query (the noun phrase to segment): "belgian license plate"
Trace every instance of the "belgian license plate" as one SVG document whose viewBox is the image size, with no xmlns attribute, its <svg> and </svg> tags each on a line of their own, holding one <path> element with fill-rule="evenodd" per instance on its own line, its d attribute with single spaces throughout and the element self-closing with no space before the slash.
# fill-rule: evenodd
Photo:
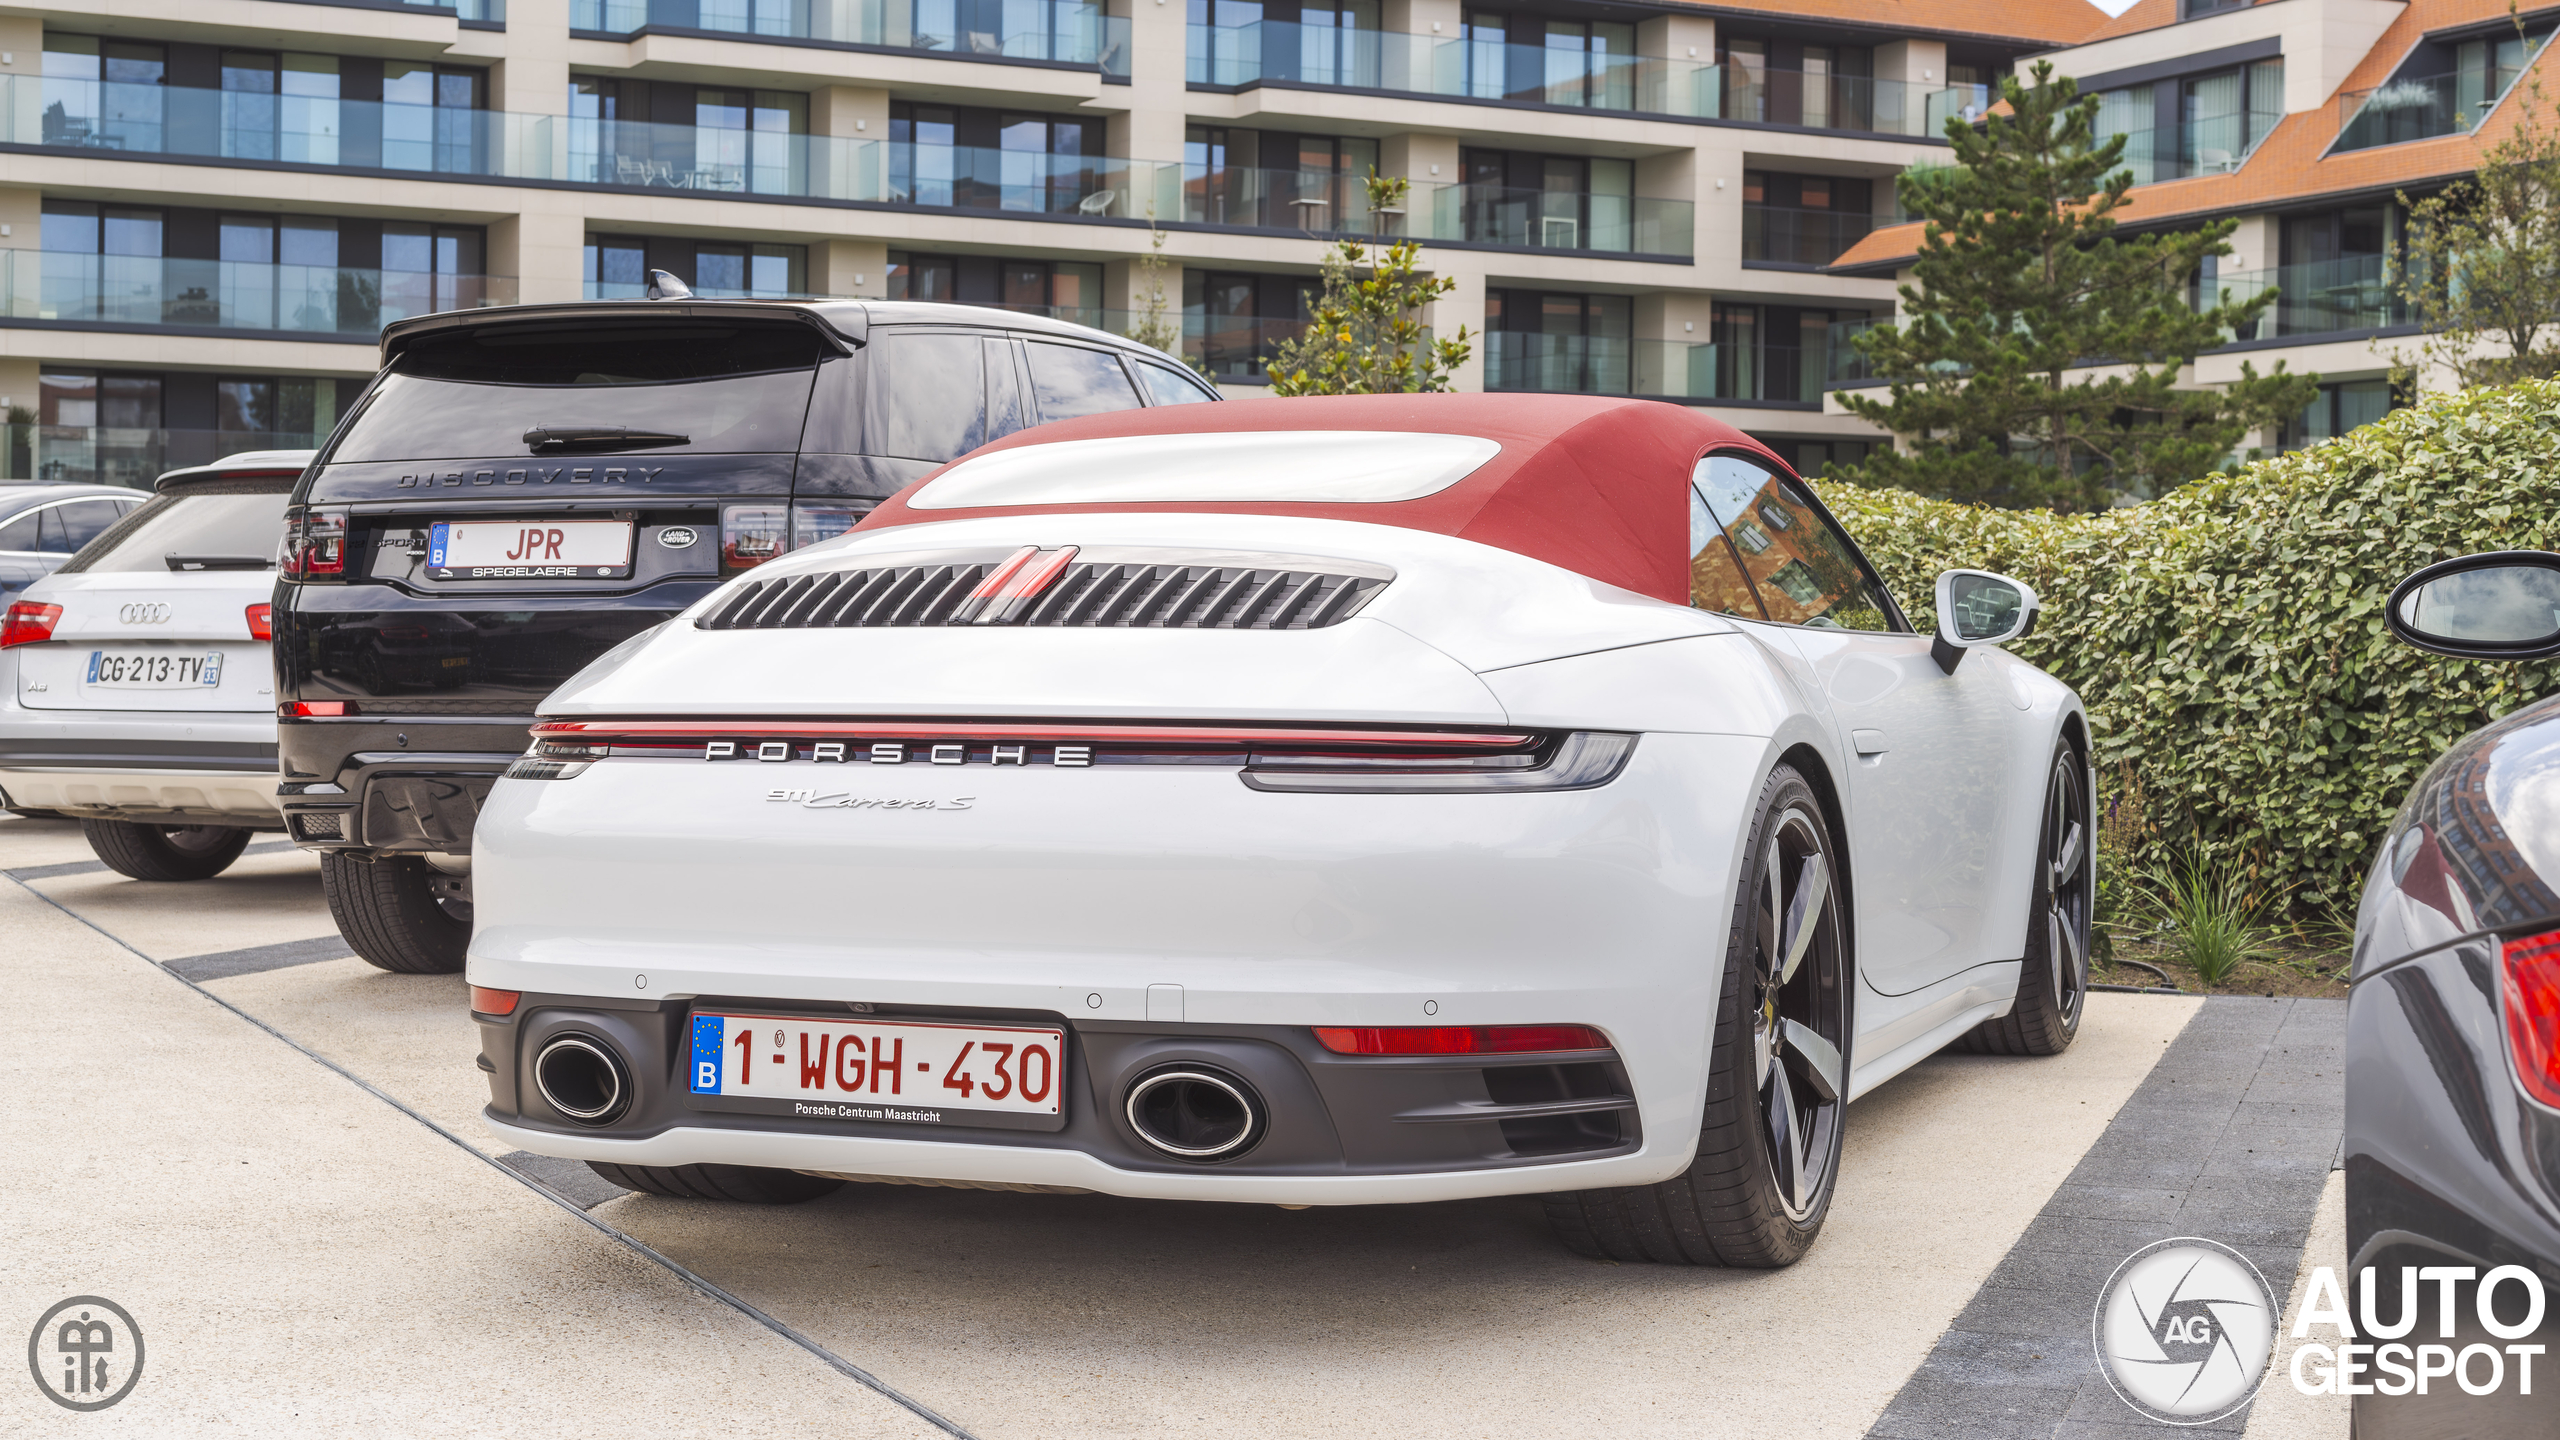
<svg viewBox="0 0 2560 1440">
<path fill-rule="evenodd" d="M 630 575 L 633 523 L 613 520 L 547 520 L 539 521 L 436 522 L 430 529 L 426 567 L 431 578 L 442 580 L 507 579 L 597 579 L 626 577 Z"/>
<path fill-rule="evenodd" d="M 785 1116 L 814 1121 L 848 1121 L 1039 1130 L 1063 1129 L 1063 1033 L 1060 1029 L 903 1021 L 875 1022 L 696 1011 L 691 1018 L 688 1107 Z"/>
<path fill-rule="evenodd" d="M 224 658 L 221 651 L 187 652 L 141 650 L 95 650 L 89 656 L 84 684 L 102 688 L 144 690 L 186 690 L 218 687 Z"/>
</svg>

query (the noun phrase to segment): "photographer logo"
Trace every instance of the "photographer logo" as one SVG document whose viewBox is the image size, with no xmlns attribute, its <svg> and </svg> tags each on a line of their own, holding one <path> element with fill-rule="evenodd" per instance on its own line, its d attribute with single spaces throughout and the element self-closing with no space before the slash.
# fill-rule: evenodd
<svg viewBox="0 0 2560 1440">
<path fill-rule="evenodd" d="M 40 1318 L 30 1336 L 28 1351 L 30 1367 L 38 1387 L 55 1403 L 75 1411 L 99 1411 L 116 1404 L 131 1392 L 143 1371 L 144 1349 L 141 1331 L 124 1308 L 97 1296 L 75 1296 L 57 1303 Z"/>
<path fill-rule="evenodd" d="M 2227 1416 L 2250 1402 L 2264 1379 L 2280 1312 L 2279 1304 L 2255 1266 L 2237 1252 L 2209 1240 L 2179 1237 L 2146 1247 L 2122 1263 L 2101 1293 L 2092 1326 L 2099 1365 L 2122 1400 L 2146 1417 L 2172 1424 L 2200 1425 Z"/>
</svg>

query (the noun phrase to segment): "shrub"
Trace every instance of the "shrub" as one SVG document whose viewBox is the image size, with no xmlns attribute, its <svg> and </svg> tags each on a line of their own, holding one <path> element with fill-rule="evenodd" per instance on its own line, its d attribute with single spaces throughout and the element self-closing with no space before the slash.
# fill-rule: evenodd
<svg viewBox="0 0 2560 1440">
<path fill-rule="evenodd" d="M 2317 447 L 2195 482 L 2147 504 L 2085 515 L 1989 509 L 1834 483 L 1819 488 L 1922 629 L 1932 627 L 1933 575 L 1956 565 L 2008 573 L 2034 586 L 2046 607 L 2036 633 L 2012 649 L 2075 687 L 2089 706 L 2102 788 L 2139 781 L 2147 809 L 2140 866 L 2213 861 L 2239 866 L 2256 893 L 2288 895 L 2299 913 L 2333 912 L 2349 899 L 2400 800 L 2437 755 L 2462 734 L 2560 687 L 2560 662 L 2462 662 L 2426 655 L 2392 640 L 2383 623 L 2383 603 L 2406 572 L 2437 559 L 2488 549 L 2555 549 L 2560 527 L 2560 380 L 2446 395 Z"/>
</svg>

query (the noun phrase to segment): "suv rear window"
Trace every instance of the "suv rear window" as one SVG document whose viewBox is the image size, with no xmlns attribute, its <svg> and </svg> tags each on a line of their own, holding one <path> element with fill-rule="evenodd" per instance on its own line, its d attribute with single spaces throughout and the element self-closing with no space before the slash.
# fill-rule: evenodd
<svg viewBox="0 0 2560 1440">
<path fill-rule="evenodd" d="M 125 518 L 98 545 L 63 567 L 65 572 L 111 573 L 273 569 L 283 536 L 285 506 L 296 477 L 282 476 L 264 480 L 217 481 L 157 495 Z"/>
<path fill-rule="evenodd" d="M 574 325 L 480 326 L 425 337 L 400 353 L 331 456 L 333 463 L 484 458 L 536 454 L 789 453 L 797 450 L 809 402 L 811 376 L 827 348 L 811 328 L 794 322 L 590 323 Z M 539 426 L 560 429 L 618 428 L 672 438 L 535 446 L 524 435 Z"/>
</svg>

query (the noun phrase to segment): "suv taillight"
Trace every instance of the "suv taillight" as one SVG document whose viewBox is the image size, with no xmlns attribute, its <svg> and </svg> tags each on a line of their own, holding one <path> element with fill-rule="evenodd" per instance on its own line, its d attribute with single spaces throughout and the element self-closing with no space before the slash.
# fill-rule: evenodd
<svg viewBox="0 0 2560 1440">
<path fill-rule="evenodd" d="M 272 605 L 266 601 L 246 606 L 245 618 L 250 638 L 260 641 L 272 641 Z"/>
<path fill-rule="evenodd" d="M 62 606 L 22 601 L 10 604 L 0 619 L 0 649 L 50 640 L 55 626 L 63 614 Z"/>
<path fill-rule="evenodd" d="M 303 578 L 343 578 L 345 571 L 345 547 L 347 535 L 347 516 L 342 512 L 307 512 L 289 524 L 283 574 Z"/>
<path fill-rule="evenodd" d="M 2560 930 L 2504 941 L 2503 950 L 2505 976 L 2504 1005 L 2509 1044 L 2519 1079 L 2528 1093 L 2544 1104 L 2560 1109 Z"/>
</svg>

